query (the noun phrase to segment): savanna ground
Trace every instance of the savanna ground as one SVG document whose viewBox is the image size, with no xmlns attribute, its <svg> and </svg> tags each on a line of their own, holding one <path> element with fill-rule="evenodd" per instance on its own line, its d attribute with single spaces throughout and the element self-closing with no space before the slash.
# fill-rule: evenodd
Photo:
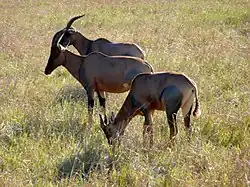
<svg viewBox="0 0 250 187">
<path fill-rule="evenodd" d="M 148 0 L 142 1 L 137 0 L 117 1 L 113 0 L 83 1 L 78 0 L 44 1 L 21 1 L 1 0 L 0 7 L 1 16 L 0 27 L 0 161 L 0 186 L 76 186 L 85 184 L 89 186 L 227 186 L 250 186 L 250 18 L 250 4 L 249 0 L 183 1 Z M 43 74 L 49 56 L 51 40 L 55 32 L 63 28 L 71 17 L 84 13 L 87 14 L 84 18 L 75 22 L 74 27 L 91 39 L 104 37 L 117 42 L 125 41 L 138 43 L 145 51 L 147 60 L 154 66 L 155 71 L 167 70 L 184 72 L 198 84 L 202 115 L 198 120 L 192 120 L 194 131 L 191 141 L 187 142 L 181 112 L 177 115 L 179 131 L 175 146 L 170 149 L 168 145 L 169 131 L 164 112 L 156 112 L 154 116 L 154 146 L 149 152 L 145 152 L 142 146 L 142 133 L 143 117 L 135 117 L 128 126 L 119 151 L 113 157 L 103 133 L 99 127 L 98 104 L 96 98 L 95 119 L 91 130 L 85 131 L 87 113 L 86 96 L 79 83 L 62 67 L 55 70 L 50 77 Z M 109 94 L 108 103 L 108 112 L 119 110 L 127 94 L 123 94 Z M 114 170 L 108 170 L 111 158 L 113 159 Z"/>
</svg>

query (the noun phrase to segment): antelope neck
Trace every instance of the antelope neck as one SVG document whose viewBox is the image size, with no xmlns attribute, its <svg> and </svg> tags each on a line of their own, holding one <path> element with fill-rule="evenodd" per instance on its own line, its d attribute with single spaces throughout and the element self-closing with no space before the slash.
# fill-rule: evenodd
<svg viewBox="0 0 250 187">
<path fill-rule="evenodd" d="M 116 117 L 115 118 L 114 124 L 119 132 L 122 133 L 123 133 L 123 132 L 131 120 L 135 111 L 132 106 L 129 102 L 130 99 L 126 99 L 125 103 L 123 105 L 119 111 Z"/>
<path fill-rule="evenodd" d="M 86 48 L 86 53 L 84 54 L 88 55 L 92 50 L 92 41 L 89 40 Z"/>
<path fill-rule="evenodd" d="M 81 55 L 86 55 L 90 53 L 91 52 L 92 40 L 90 40 L 85 37 L 80 33 L 78 31 L 78 36 L 79 34 L 77 41 L 79 42 L 76 42 L 74 46 L 78 51 Z"/>
<path fill-rule="evenodd" d="M 83 63 L 83 57 L 78 56 L 66 50 L 64 53 L 65 57 L 65 61 L 63 65 L 69 72 L 71 75 L 79 81 L 80 81 L 79 72 Z"/>
</svg>

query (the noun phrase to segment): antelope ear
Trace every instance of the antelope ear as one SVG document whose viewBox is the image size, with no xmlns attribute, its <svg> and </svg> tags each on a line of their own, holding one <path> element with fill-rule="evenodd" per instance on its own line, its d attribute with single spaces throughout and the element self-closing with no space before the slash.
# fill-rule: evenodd
<svg viewBox="0 0 250 187">
<path fill-rule="evenodd" d="M 115 116 L 114 112 L 111 112 L 111 114 L 110 118 L 111 122 L 114 122 L 115 118 Z"/>
<path fill-rule="evenodd" d="M 100 113 L 99 115 L 100 119 L 100 125 L 102 129 L 105 129 L 105 125 L 102 117 Z"/>
<path fill-rule="evenodd" d="M 69 34 L 76 34 L 74 33 L 78 31 L 73 27 L 71 27 L 68 31 Z"/>
</svg>

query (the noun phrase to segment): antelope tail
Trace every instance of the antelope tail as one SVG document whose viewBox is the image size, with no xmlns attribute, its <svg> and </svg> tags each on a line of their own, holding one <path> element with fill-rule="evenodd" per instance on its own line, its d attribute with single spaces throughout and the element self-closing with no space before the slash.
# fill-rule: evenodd
<svg viewBox="0 0 250 187">
<path fill-rule="evenodd" d="M 200 106 L 198 98 L 198 90 L 196 86 L 194 84 L 194 86 L 195 90 L 194 88 L 195 94 L 195 108 L 193 112 L 193 116 L 197 119 L 201 114 Z"/>
</svg>

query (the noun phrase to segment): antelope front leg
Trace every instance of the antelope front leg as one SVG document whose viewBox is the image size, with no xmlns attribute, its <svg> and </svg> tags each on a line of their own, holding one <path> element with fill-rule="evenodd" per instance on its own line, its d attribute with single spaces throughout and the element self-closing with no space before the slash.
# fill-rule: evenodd
<svg viewBox="0 0 250 187">
<path fill-rule="evenodd" d="M 94 94 L 94 92 L 92 88 L 90 87 L 86 87 L 88 88 L 85 88 L 87 92 L 88 102 L 88 124 L 92 124 L 93 120 L 92 118 L 93 116 L 94 98 L 93 100 Z"/>
<path fill-rule="evenodd" d="M 106 101 L 104 92 L 97 92 L 99 100 L 100 106 L 102 109 L 101 113 L 102 111 L 105 117 L 106 114 Z"/>
<path fill-rule="evenodd" d="M 148 135 L 149 139 L 149 147 L 150 149 L 153 145 L 153 134 L 152 121 L 151 116 L 148 110 L 149 109 L 143 109 L 142 111 L 144 115 L 145 119 L 143 133 L 143 145 L 146 146 L 146 141 L 147 143 L 146 139 L 147 139 L 146 135 Z"/>
<path fill-rule="evenodd" d="M 144 123 L 143 136 L 143 143 L 144 147 L 145 147 L 147 143 L 146 139 L 147 141 L 147 134 L 149 138 L 149 147 L 151 148 L 153 145 L 153 131 L 152 124 L 148 124 Z"/>
</svg>

